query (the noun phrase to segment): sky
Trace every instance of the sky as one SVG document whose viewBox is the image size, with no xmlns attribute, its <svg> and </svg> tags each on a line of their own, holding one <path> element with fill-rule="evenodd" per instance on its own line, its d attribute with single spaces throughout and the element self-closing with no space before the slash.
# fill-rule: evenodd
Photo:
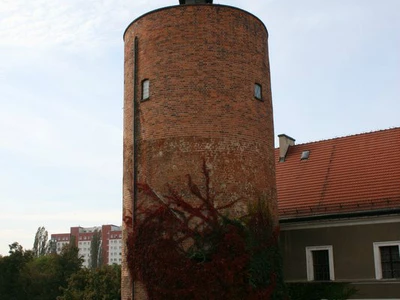
<svg viewBox="0 0 400 300">
<path fill-rule="evenodd" d="M 68 232 L 71 226 L 92 226 L 104 224 L 121 224 L 122 197 L 123 32 L 132 20 L 151 10 L 178 4 L 178 0 L 0 0 L 0 254 L 7 255 L 9 244 L 17 241 L 26 249 L 32 248 L 36 229 L 44 225 L 50 234 Z M 400 0 L 252 0 L 226 0 L 213 3 L 238 7 L 256 15 L 264 22 L 268 29 L 275 130 L 275 135 L 284 133 L 296 139 L 297 144 L 400 126 Z"/>
</svg>

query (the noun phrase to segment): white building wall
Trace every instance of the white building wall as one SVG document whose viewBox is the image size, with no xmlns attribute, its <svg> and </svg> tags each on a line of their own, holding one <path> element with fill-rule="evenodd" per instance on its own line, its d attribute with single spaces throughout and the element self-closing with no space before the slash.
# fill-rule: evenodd
<svg viewBox="0 0 400 300">
<path fill-rule="evenodd" d="M 122 258 L 121 251 L 122 253 L 122 239 L 120 238 L 116 239 L 110 239 L 109 242 L 108 253 L 109 257 L 108 262 L 109 265 L 116 264 L 121 264 Z"/>
<path fill-rule="evenodd" d="M 78 243 L 79 255 L 84 259 L 83 266 L 85 267 L 89 267 L 90 263 L 90 255 L 91 241 L 79 241 Z"/>
<path fill-rule="evenodd" d="M 64 246 L 69 244 L 69 238 L 65 237 L 60 238 L 56 239 L 56 253 L 59 254 L 60 254 Z"/>
</svg>

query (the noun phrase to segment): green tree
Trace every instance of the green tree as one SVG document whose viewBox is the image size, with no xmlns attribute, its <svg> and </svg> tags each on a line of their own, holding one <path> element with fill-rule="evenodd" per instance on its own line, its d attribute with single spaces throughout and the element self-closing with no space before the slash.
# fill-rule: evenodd
<svg viewBox="0 0 400 300">
<path fill-rule="evenodd" d="M 48 233 L 44 226 L 38 228 L 36 233 L 34 241 L 33 250 L 32 250 L 35 256 L 38 257 L 45 255 L 48 251 L 47 252 Z"/>
<path fill-rule="evenodd" d="M 21 274 L 25 268 L 26 264 L 33 260 L 34 256 L 32 251 L 28 250 L 24 250 L 23 247 L 16 242 L 12 243 L 14 244 L 9 245 L 9 255 L 1 258 L 0 261 L 0 291 L 1 299 L 28 299 L 27 295 L 26 290 L 21 279 Z"/>
<path fill-rule="evenodd" d="M 89 265 L 91 269 L 95 268 L 100 267 L 102 263 L 102 258 L 101 260 L 102 255 L 101 248 L 101 231 L 95 230 L 92 238 L 90 250 L 90 263 Z"/>
<path fill-rule="evenodd" d="M 121 299 L 120 293 L 121 273 L 121 269 L 119 265 L 108 266 L 110 265 L 105 265 L 96 269 L 87 269 L 83 268 L 69 278 L 67 288 L 63 289 L 63 294 L 56 299 L 58 300 L 117 300 Z"/>
<path fill-rule="evenodd" d="M 59 255 L 55 254 L 51 254 L 38 257 L 26 264 L 21 276 L 23 288 L 29 296 L 28 300 L 53 300 L 62 294 L 61 289 L 67 287 L 69 278 L 81 270 L 83 259 L 79 255 L 79 251 L 72 240 L 72 243 L 64 247 Z"/>
<path fill-rule="evenodd" d="M 21 274 L 21 282 L 30 300 L 52 300 L 61 294 L 59 287 L 68 280 L 64 276 L 63 271 L 61 268 L 61 256 L 55 254 L 38 257 L 27 263 Z"/>
<path fill-rule="evenodd" d="M 72 243 L 64 247 L 60 255 L 56 254 L 50 254 L 37 257 L 35 253 L 30 250 L 26 251 L 16 242 L 8 246 L 10 247 L 9 255 L 0 258 L 0 299 L 9 300 L 53 300 L 62 294 L 61 288 L 66 288 L 70 277 L 80 271 L 82 266 L 83 260 L 78 254 L 78 248 Z"/>
<path fill-rule="evenodd" d="M 79 254 L 79 249 L 75 246 L 74 239 L 71 238 L 70 244 L 66 245 L 62 250 L 59 256 L 60 256 L 60 264 L 62 272 L 62 279 L 61 286 L 65 287 L 67 285 L 67 281 L 69 277 L 73 274 L 77 272 L 81 269 L 84 260 L 81 255 L 80 257 Z"/>
</svg>

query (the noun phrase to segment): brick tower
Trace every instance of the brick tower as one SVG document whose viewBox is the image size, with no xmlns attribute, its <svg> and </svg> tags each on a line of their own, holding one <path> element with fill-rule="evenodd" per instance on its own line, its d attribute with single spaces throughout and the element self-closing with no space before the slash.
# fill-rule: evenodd
<svg viewBox="0 0 400 300">
<path fill-rule="evenodd" d="M 265 25 L 253 15 L 238 8 L 212 4 L 212 0 L 180 0 L 180 5 L 162 8 L 143 15 L 132 22 L 124 33 L 125 50 L 124 69 L 124 125 L 123 216 L 134 219 L 137 197 L 136 182 L 145 182 L 161 194 L 165 193 L 167 183 L 178 189 L 186 186 L 186 174 L 191 174 L 196 183 L 201 183 L 203 179 L 201 171 L 203 159 L 210 170 L 212 187 L 221 203 L 239 198 L 243 200 L 230 212 L 237 216 L 245 213 L 248 202 L 262 197 L 269 200 L 272 208 L 276 209 L 273 116 L 267 39 L 268 35 Z M 122 299 L 144 299 L 144 295 L 138 294 L 136 284 L 134 293 L 125 264 L 123 262 L 122 279 Z"/>
</svg>

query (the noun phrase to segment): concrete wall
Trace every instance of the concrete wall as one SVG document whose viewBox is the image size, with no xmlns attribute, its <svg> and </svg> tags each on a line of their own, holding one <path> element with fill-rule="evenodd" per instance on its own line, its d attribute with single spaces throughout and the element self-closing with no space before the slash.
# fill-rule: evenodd
<svg viewBox="0 0 400 300">
<path fill-rule="evenodd" d="M 375 273 L 373 247 L 374 242 L 400 241 L 400 222 L 394 223 L 370 224 L 359 225 L 316 228 L 293 230 L 285 230 L 283 225 L 280 238 L 284 263 L 284 272 L 285 280 L 290 281 L 307 281 L 306 247 L 313 246 L 333 245 L 333 250 L 335 281 L 342 281 L 353 282 L 360 291 L 359 298 L 365 299 L 372 298 L 400 298 L 400 280 L 375 280 Z M 295 229 L 295 225 L 291 224 L 291 227 Z"/>
</svg>

